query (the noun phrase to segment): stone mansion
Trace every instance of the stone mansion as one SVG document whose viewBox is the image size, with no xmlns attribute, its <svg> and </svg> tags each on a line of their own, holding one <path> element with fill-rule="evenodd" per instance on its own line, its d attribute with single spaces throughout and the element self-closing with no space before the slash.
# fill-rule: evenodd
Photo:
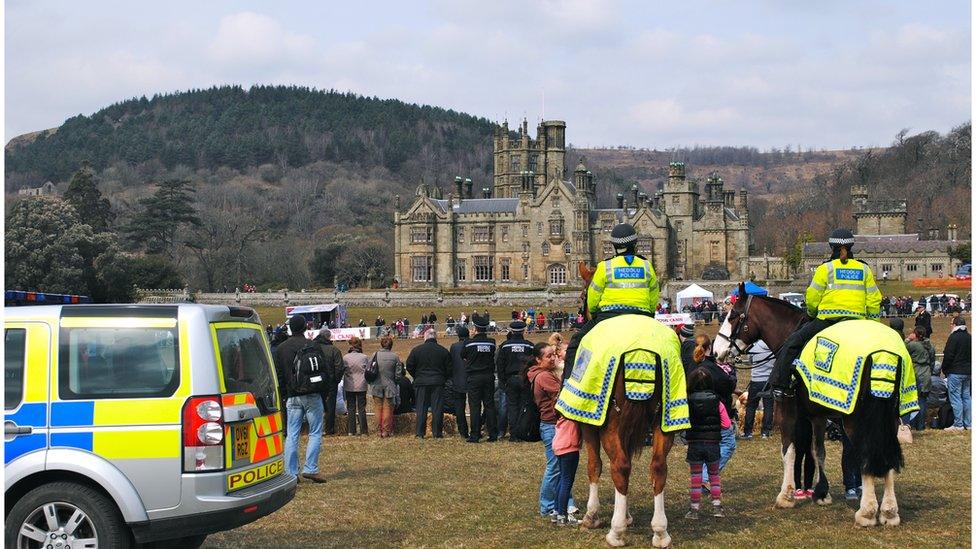
<svg viewBox="0 0 976 549">
<path fill-rule="evenodd" d="M 649 196 L 634 186 L 626 196 L 618 193 L 616 208 L 602 209 L 596 205 L 596 180 L 581 158 L 568 177 L 565 173 L 565 122 L 552 120 L 540 122 L 535 139 L 530 138 L 526 120 L 515 134 L 509 131 L 507 121 L 495 131 L 493 185 L 475 191 L 473 181 L 457 178 L 447 198 L 439 187 L 422 184 L 404 212 L 397 197 L 395 217 L 395 276 L 402 288 L 457 288 L 581 286 L 576 266 L 580 260 L 591 264 L 613 255 L 608 235 L 615 224 L 625 221 L 634 225 L 640 237 L 637 252 L 651 259 L 660 279 L 698 279 L 707 271 L 718 277 L 747 277 L 750 269 L 747 192 L 724 189 L 722 178 L 713 175 L 707 179 L 703 196 L 697 182 L 687 178 L 684 163 L 671 162 L 663 189 Z"/>
</svg>

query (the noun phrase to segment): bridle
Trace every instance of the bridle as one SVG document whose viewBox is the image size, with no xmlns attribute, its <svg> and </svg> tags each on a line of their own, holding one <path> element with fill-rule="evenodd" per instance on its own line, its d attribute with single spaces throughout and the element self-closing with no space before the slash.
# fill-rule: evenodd
<svg viewBox="0 0 976 549">
<path fill-rule="evenodd" d="M 732 329 L 728 337 L 720 332 L 715 337 L 726 340 L 729 344 L 730 348 L 737 352 L 729 358 L 734 359 L 740 355 L 748 354 L 754 343 L 750 343 L 743 348 L 739 346 L 739 335 L 742 330 L 748 331 L 747 320 L 753 297 L 753 294 L 747 294 L 746 304 L 743 312 L 739 314 L 738 321 Z M 731 325 L 731 319 L 734 308 L 729 311 L 727 318 Z"/>
</svg>

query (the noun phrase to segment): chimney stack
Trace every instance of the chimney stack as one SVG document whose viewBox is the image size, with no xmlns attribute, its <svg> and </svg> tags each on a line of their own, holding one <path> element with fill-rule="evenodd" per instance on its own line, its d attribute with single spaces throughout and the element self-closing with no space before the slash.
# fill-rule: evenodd
<svg viewBox="0 0 976 549">
<path fill-rule="evenodd" d="M 938 240 L 939 238 L 939 230 L 934 227 L 930 227 L 929 232 L 929 240 Z"/>
<path fill-rule="evenodd" d="M 956 241 L 957 237 L 957 230 L 958 228 L 956 224 L 950 224 L 947 228 L 947 240 L 952 241 Z"/>
<path fill-rule="evenodd" d="M 623 209 L 624 207 L 624 195 L 621 193 L 617 193 L 616 198 L 617 204 L 617 208 L 619 209 Z"/>
<path fill-rule="evenodd" d="M 473 198 L 473 181 L 469 178 L 464 179 L 464 184 L 466 188 L 466 192 L 463 194 L 467 198 Z"/>
<path fill-rule="evenodd" d="M 639 207 L 639 189 L 637 184 L 636 183 L 632 185 L 631 190 L 633 198 L 633 202 L 635 207 Z"/>
<path fill-rule="evenodd" d="M 455 193 L 459 201 L 464 196 L 463 188 L 463 184 L 464 180 L 460 176 L 456 176 L 454 182 L 455 180 L 455 187 L 456 191 Z"/>
<path fill-rule="evenodd" d="M 486 199 L 491 197 L 491 193 L 489 188 L 487 187 L 483 187 L 482 190 L 482 195 L 484 196 L 482 197 Z"/>
</svg>

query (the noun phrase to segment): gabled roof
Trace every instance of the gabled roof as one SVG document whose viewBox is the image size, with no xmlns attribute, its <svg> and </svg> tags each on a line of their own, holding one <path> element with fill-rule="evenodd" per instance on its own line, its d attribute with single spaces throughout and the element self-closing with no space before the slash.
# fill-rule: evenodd
<svg viewBox="0 0 976 549">
<path fill-rule="evenodd" d="M 517 198 L 491 198 L 483 199 L 462 199 L 459 205 L 453 208 L 453 212 L 458 214 L 479 213 L 516 213 L 519 201 Z M 450 206 L 448 200 L 436 200 L 430 200 L 445 212 L 447 212 Z"/>
<path fill-rule="evenodd" d="M 856 258 L 858 253 L 904 253 L 915 252 L 926 253 L 946 251 L 949 245 L 957 245 L 966 241 L 926 240 L 918 240 L 918 234 L 897 234 L 895 235 L 855 235 L 854 253 Z M 826 242 L 812 242 L 804 244 L 803 252 L 804 256 L 825 256 L 830 254 L 830 245 Z"/>
</svg>

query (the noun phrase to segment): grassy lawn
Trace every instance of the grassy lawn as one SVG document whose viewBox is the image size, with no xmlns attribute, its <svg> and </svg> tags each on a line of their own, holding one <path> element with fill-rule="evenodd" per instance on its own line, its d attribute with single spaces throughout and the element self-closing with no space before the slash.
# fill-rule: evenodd
<svg viewBox="0 0 976 549">
<path fill-rule="evenodd" d="M 280 546 L 331 547 L 525 547 L 529 546 L 602 547 L 606 528 L 590 531 L 554 527 L 538 517 L 538 487 L 545 460 L 541 443 L 466 444 L 459 437 L 422 441 L 408 436 L 387 439 L 371 437 L 326 437 L 319 466 L 331 479 L 325 484 L 300 483 L 296 498 L 282 510 L 247 526 L 208 537 L 206 547 L 276 547 Z M 738 449 L 723 474 L 723 500 L 728 516 L 722 519 L 685 520 L 688 475 L 684 446 L 676 445 L 669 458 L 670 472 L 666 493 L 669 530 L 676 546 L 702 547 L 754 545 L 788 547 L 950 547 L 969 546 L 971 531 L 970 437 L 927 431 L 905 448 L 907 466 L 897 478 L 896 488 L 902 520 L 902 527 L 861 529 L 853 525 L 854 503 L 842 499 L 839 442 L 828 442 L 827 466 L 834 503 L 824 508 L 805 502 L 790 510 L 771 509 L 782 472 L 776 440 L 739 441 Z M 653 505 L 648 477 L 649 451 L 635 461 L 629 500 L 635 523 L 626 536 L 629 546 L 650 546 Z M 601 518 L 608 521 L 613 507 L 613 487 L 606 468 L 601 484 Z M 584 504 L 586 493 L 586 458 L 584 451 L 573 492 Z"/>
</svg>

